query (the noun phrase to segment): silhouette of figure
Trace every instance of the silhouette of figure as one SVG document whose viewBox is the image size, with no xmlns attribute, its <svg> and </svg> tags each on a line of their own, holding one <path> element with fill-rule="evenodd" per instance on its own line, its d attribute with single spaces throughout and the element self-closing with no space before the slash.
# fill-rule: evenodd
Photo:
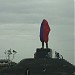
<svg viewBox="0 0 75 75">
<path fill-rule="evenodd" d="M 41 24 L 40 31 L 40 40 L 42 43 L 42 48 L 44 48 L 44 41 L 46 44 L 46 48 L 48 48 L 48 37 L 50 30 L 50 28 L 47 21 L 44 19 Z"/>
</svg>

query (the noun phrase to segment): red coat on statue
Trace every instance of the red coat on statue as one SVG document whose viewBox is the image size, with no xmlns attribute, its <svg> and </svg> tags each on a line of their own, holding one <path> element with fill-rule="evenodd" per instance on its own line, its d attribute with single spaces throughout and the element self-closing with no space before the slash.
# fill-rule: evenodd
<svg viewBox="0 0 75 75">
<path fill-rule="evenodd" d="M 47 43 L 48 41 L 48 37 L 50 30 L 50 28 L 47 21 L 46 22 L 45 18 L 41 24 L 40 31 L 40 38 L 41 42 L 43 42 Z"/>
</svg>

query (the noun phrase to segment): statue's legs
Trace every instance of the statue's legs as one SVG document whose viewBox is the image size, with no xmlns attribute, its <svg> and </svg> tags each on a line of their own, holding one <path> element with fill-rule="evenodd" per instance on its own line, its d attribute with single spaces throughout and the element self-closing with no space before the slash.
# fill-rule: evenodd
<svg viewBox="0 0 75 75">
<path fill-rule="evenodd" d="M 46 48 L 48 48 L 48 41 L 46 44 Z"/>
<path fill-rule="evenodd" d="M 42 43 L 42 48 L 44 48 L 44 40 Z"/>
<path fill-rule="evenodd" d="M 42 42 L 42 48 L 44 48 L 44 42 Z M 46 48 L 48 48 L 48 41 L 46 44 Z"/>
</svg>

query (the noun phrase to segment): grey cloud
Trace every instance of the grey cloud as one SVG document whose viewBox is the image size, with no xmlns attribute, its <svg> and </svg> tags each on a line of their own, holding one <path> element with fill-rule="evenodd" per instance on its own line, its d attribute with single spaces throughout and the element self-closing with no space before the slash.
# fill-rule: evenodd
<svg viewBox="0 0 75 75">
<path fill-rule="evenodd" d="M 6 1 L 2 3 L 1 2 L 0 8 L 0 12 L 1 22 L 6 22 L 4 23 L 8 22 L 12 23 L 10 22 L 21 23 L 19 22 L 23 23 L 27 22 L 25 23 L 30 22 L 30 23 L 33 22 L 31 23 L 39 22 L 38 19 L 40 19 L 40 20 L 45 17 L 51 20 L 51 18 L 56 19 L 54 18 L 59 19 L 63 20 L 60 18 L 64 17 L 65 19 L 65 16 L 69 18 L 72 17 L 73 17 L 73 11 L 72 2 L 69 0 L 67 3 L 67 0 L 66 1 L 58 0 L 55 1 L 55 0 L 52 1 L 44 0 L 39 1 L 41 0 L 37 1 L 33 0 L 31 1 L 27 0 L 29 1 L 25 0 L 24 2 L 24 0 L 20 1 L 20 0 L 17 2 L 14 1 L 14 2 L 9 1 L 11 2 L 6 2 Z"/>
</svg>

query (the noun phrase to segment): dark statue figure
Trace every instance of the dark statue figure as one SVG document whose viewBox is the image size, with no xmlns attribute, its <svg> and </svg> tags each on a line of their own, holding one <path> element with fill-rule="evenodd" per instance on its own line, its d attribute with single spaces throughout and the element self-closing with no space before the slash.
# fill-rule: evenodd
<svg viewBox="0 0 75 75">
<path fill-rule="evenodd" d="M 40 31 L 40 40 L 42 43 L 42 48 L 44 48 L 44 41 L 46 44 L 46 48 L 48 48 L 48 36 L 51 29 L 50 28 L 48 22 L 44 19 L 41 24 Z"/>
</svg>

